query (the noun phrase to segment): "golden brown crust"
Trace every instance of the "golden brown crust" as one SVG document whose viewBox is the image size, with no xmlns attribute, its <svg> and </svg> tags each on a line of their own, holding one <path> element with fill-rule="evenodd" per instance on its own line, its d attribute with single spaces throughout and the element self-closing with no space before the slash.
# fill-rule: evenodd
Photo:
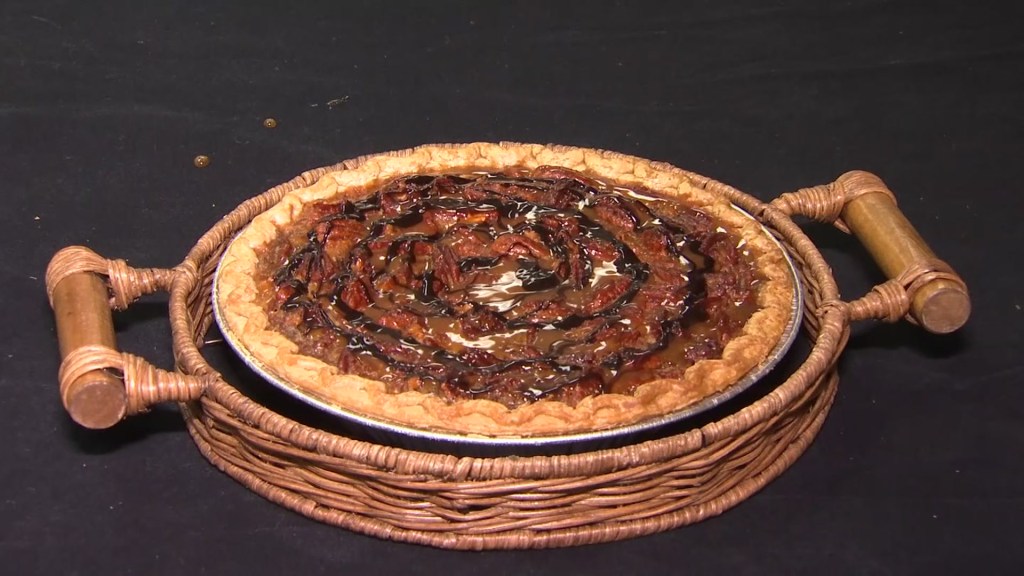
<svg viewBox="0 0 1024 576">
<path fill-rule="evenodd" d="M 762 227 L 723 198 L 704 190 L 677 167 L 612 152 L 580 148 L 506 143 L 428 145 L 406 150 L 362 157 L 346 163 L 347 169 L 330 172 L 311 185 L 288 193 L 279 203 L 258 217 L 234 239 L 222 258 L 214 292 L 223 328 L 248 352 L 253 360 L 301 393 L 319 401 L 365 417 L 429 431 L 496 437 L 520 437 L 574 434 L 631 424 L 683 409 L 735 383 L 767 357 L 779 341 L 791 316 L 794 286 L 784 256 Z M 639 386 L 633 395 L 605 394 L 585 398 L 574 407 L 549 399 L 511 409 L 490 400 L 470 400 L 449 404 L 436 396 L 419 392 L 387 393 L 383 382 L 347 374 L 315 358 L 300 354 L 297 345 L 270 327 L 266 311 L 259 303 L 255 274 L 261 249 L 310 202 L 361 194 L 374 183 L 407 174 L 464 171 L 497 171 L 510 166 L 534 167 L 544 165 L 562 166 L 626 186 L 642 186 L 706 211 L 745 240 L 764 281 L 758 292 L 758 310 L 727 345 L 720 359 L 703 360 L 690 367 L 681 378 L 656 380 Z"/>
</svg>

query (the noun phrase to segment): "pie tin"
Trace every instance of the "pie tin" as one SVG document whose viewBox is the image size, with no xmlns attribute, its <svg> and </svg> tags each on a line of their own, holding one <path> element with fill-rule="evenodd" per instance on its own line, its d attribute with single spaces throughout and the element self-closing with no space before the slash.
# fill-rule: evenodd
<svg viewBox="0 0 1024 576">
<path fill-rule="evenodd" d="M 564 454 L 615 447 L 637 442 L 657 434 L 660 430 L 674 426 L 719 406 L 753 386 L 776 366 L 792 346 L 799 331 L 804 308 L 803 287 L 791 257 L 769 230 L 758 222 L 763 233 L 775 243 L 783 254 L 793 287 L 791 316 L 780 338 L 770 353 L 744 376 L 728 387 L 675 411 L 622 426 L 586 432 L 518 437 L 455 433 L 416 427 L 367 416 L 336 405 L 309 394 L 296 384 L 281 377 L 253 355 L 230 329 L 223 316 L 218 299 L 220 262 L 215 273 L 212 291 L 212 306 L 215 319 L 225 340 L 249 368 L 271 385 L 303 403 L 340 419 L 342 424 L 354 425 L 357 432 L 377 442 L 414 450 L 446 453 L 464 456 L 476 455 L 480 456 Z M 733 204 L 735 210 L 756 221 L 749 213 Z"/>
</svg>

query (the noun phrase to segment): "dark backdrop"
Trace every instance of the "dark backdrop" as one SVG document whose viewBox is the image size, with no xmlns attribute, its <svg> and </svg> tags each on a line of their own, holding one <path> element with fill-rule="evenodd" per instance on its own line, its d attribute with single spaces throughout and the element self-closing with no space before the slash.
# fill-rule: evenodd
<svg viewBox="0 0 1024 576">
<path fill-rule="evenodd" d="M 9 574 L 442 573 L 670 573 L 805 574 L 1013 573 L 1023 565 L 1019 520 L 1024 514 L 1024 388 L 1021 381 L 1021 155 L 1024 150 L 1024 20 L 1020 3 L 855 1 L 415 3 L 69 2 L 5 1 L 0 6 L 0 255 L 5 314 L 0 325 L 0 567 Z M 960 334 L 935 338 L 907 325 L 858 326 L 842 365 L 843 380 L 837 402 L 818 440 L 784 476 L 732 511 L 699 525 L 625 542 L 556 551 L 456 553 L 380 541 L 313 522 L 258 498 L 205 463 L 172 410 L 158 410 L 101 433 L 79 429 L 64 415 L 56 394 L 57 349 L 41 277 L 51 253 L 66 244 L 81 244 L 139 265 L 172 266 L 216 219 L 242 200 L 307 169 L 354 156 L 430 142 L 517 139 L 607 148 L 672 163 L 722 180 L 765 199 L 858 168 L 876 171 L 897 192 L 906 215 L 970 284 L 976 313 Z M 164 366 L 172 364 L 163 300 L 151 297 L 117 319 L 121 345 Z M 881 279 L 854 241 L 812 226 L 847 297 L 856 297 Z M 197 153 L 211 157 L 209 168 L 192 167 Z M 277 129 L 262 128 L 264 117 L 277 118 Z"/>
</svg>

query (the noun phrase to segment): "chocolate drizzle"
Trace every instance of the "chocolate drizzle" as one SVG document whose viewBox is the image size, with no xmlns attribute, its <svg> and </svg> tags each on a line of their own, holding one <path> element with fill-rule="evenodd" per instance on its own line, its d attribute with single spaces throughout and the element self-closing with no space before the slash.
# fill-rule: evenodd
<svg viewBox="0 0 1024 576">
<path fill-rule="evenodd" d="M 646 380 L 678 376 L 697 360 L 718 355 L 731 334 L 752 313 L 757 279 L 736 238 L 719 229 L 706 214 L 644 192 L 614 188 L 563 168 L 545 167 L 502 174 L 414 175 L 388 182 L 365 200 L 313 204 L 299 217 L 308 232 L 293 233 L 273 252 L 278 259 L 264 264 L 273 279 L 269 305 L 273 322 L 306 352 L 354 373 L 386 381 L 393 391 L 422 390 L 450 398 L 488 398 L 511 407 L 548 397 L 573 404 L 585 396 L 606 392 L 627 393 Z"/>
</svg>

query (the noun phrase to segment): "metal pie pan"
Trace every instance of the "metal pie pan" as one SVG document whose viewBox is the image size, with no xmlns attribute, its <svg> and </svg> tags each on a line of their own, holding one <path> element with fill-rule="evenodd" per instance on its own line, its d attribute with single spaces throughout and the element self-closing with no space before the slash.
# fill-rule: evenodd
<svg viewBox="0 0 1024 576">
<path fill-rule="evenodd" d="M 273 369 L 259 360 L 245 347 L 223 319 L 217 294 L 220 265 L 214 276 L 212 302 L 214 316 L 225 340 L 250 369 L 276 388 L 310 406 L 340 419 L 343 424 L 355 425 L 358 431 L 374 441 L 410 449 L 464 455 L 494 456 L 512 454 L 548 454 L 571 453 L 626 445 L 656 433 L 661 429 L 678 424 L 717 407 L 751 387 L 775 367 L 791 347 L 798 333 L 804 305 L 802 285 L 791 256 L 762 224 L 762 232 L 779 247 L 785 258 L 793 287 L 791 315 L 781 337 L 767 357 L 732 385 L 678 410 L 627 425 L 599 430 L 558 435 L 514 437 L 455 433 L 416 427 L 367 416 L 326 401 L 304 391 L 300 385 L 280 377 Z M 736 210 L 755 221 L 745 210 L 733 205 Z"/>
</svg>

